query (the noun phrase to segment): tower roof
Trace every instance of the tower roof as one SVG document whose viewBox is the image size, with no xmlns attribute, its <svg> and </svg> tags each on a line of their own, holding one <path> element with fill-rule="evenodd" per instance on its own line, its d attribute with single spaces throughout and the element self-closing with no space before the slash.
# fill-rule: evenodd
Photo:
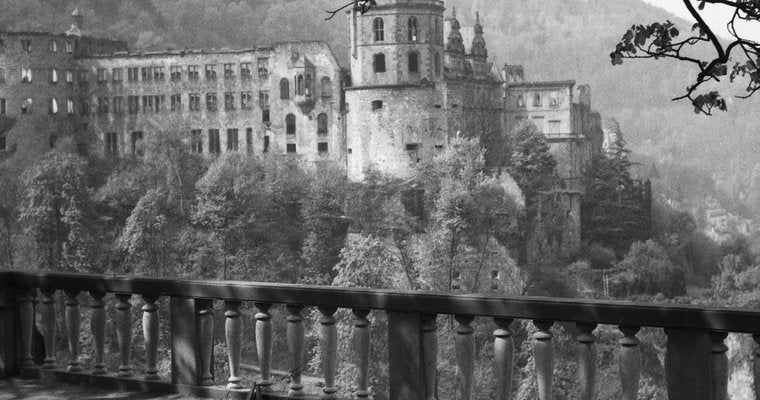
<svg viewBox="0 0 760 400">
<path fill-rule="evenodd" d="M 82 16 L 81 12 L 80 12 L 78 8 L 79 7 L 75 8 L 72 14 L 70 15 L 74 17 L 81 16 Z"/>
<path fill-rule="evenodd" d="M 461 53 L 465 53 L 465 48 L 463 43 L 463 39 L 460 30 L 461 26 L 459 22 L 456 17 L 456 10 L 454 6 L 452 9 L 452 15 L 450 19 L 449 18 L 451 30 L 448 37 L 448 42 L 446 46 L 446 51 Z"/>
<path fill-rule="evenodd" d="M 471 53 L 478 56 L 487 57 L 487 53 L 486 44 L 485 40 L 483 36 L 483 28 L 480 22 L 479 12 L 476 12 L 476 22 L 474 26 L 474 35 L 471 48 Z"/>
</svg>

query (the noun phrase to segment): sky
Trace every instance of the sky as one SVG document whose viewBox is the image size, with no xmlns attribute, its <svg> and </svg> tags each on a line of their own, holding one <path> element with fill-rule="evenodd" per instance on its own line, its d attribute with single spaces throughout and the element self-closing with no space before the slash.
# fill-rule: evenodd
<svg viewBox="0 0 760 400">
<path fill-rule="evenodd" d="M 705 9 L 700 12 L 703 18 L 716 34 L 726 38 L 730 37 L 725 26 L 732 16 L 732 8 L 722 5 L 706 5 Z M 694 21 L 681 0 L 643 0 L 645 2 L 664 9 L 680 17 L 689 21 Z M 760 42 L 760 23 L 747 24 L 739 25 L 737 22 L 737 32 L 741 35 L 745 35 L 750 38 Z M 691 0 L 695 7 L 699 3 L 695 0 Z"/>
</svg>

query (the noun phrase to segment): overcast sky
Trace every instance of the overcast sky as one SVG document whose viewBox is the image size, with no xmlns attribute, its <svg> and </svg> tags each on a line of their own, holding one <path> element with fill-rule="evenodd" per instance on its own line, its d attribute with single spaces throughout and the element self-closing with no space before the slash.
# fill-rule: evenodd
<svg viewBox="0 0 760 400">
<path fill-rule="evenodd" d="M 705 20 L 711 27 L 715 33 L 724 37 L 729 37 L 725 25 L 730 20 L 732 13 L 732 8 L 721 5 L 707 5 L 701 14 Z M 646 2 L 664 9 L 676 15 L 689 21 L 694 21 L 681 0 L 643 0 Z M 760 42 L 760 23 L 754 23 L 741 25 L 737 24 L 737 31 L 741 34 Z M 692 0 L 693 4 L 698 4 L 697 0 Z"/>
</svg>

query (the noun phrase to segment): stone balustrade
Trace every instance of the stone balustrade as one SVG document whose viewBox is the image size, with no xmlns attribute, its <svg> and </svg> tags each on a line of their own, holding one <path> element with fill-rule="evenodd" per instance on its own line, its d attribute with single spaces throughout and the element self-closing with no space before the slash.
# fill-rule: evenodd
<svg viewBox="0 0 760 400">
<path fill-rule="evenodd" d="M 487 319 L 493 322 L 494 384 L 499 400 L 511 399 L 513 395 L 512 381 L 515 352 L 512 327 L 515 319 L 531 320 L 536 328 L 532 341 L 539 400 L 551 400 L 555 357 L 555 323 L 574 324 L 580 399 L 596 399 L 597 359 L 595 329 L 601 324 L 617 326 L 620 332 L 619 349 L 620 382 L 623 399 L 636 400 L 642 363 L 637 334 L 642 327 L 664 328 L 667 338 L 666 368 L 669 399 L 727 399 L 728 365 L 726 339 L 728 332 L 753 335 L 755 349 L 736 349 L 752 354 L 757 399 L 760 395 L 760 313 L 754 310 L 599 301 L 479 295 L 455 295 L 258 283 L 193 281 L 114 276 L 0 271 L 0 331 L 0 377 L 20 373 L 31 376 L 49 375 L 101 385 L 123 385 L 127 382 L 140 389 L 223 397 L 245 398 L 246 389 L 241 386 L 241 352 L 244 334 L 241 306 L 246 302 L 255 306 L 255 337 L 260 375 L 255 378 L 266 398 L 338 398 L 336 383 L 338 347 L 337 309 L 350 309 L 353 313 L 351 353 L 357 369 L 354 398 L 370 398 L 371 313 L 387 313 L 390 387 L 372 389 L 387 391 L 389 398 L 403 400 L 430 400 L 438 398 L 438 315 L 450 315 L 456 351 L 458 386 L 457 399 L 479 399 L 474 383 L 476 352 L 473 321 Z M 323 385 L 319 396 L 305 394 L 301 376 L 305 358 L 306 307 L 318 309 L 318 325 Z M 215 302 L 224 302 L 224 328 L 229 376 L 225 387 L 214 387 L 213 346 Z M 285 334 L 291 374 L 286 393 L 273 390 L 273 334 Z M 119 365 L 117 371 L 107 371 L 104 352 L 107 294 L 113 294 Z M 146 355 L 143 375 L 136 377 L 131 356 L 133 345 L 133 303 L 138 296 L 142 299 L 142 343 Z M 160 376 L 157 369 L 159 326 L 168 323 L 171 333 L 171 375 Z M 93 361 L 86 371 L 80 359 L 82 313 L 89 313 Z M 63 311 L 69 360 L 56 360 L 56 317 Z M 33 323 L 44 336 L 45 363 L 37 367 L 32 358 Z M 286 332 L 274 332 L 272 306 L 280 304 L 287 310 Z M 170 316 L 159 315 L 158 300 L 168 298 Z M 64 311 L 56 303 L 56 292 L 62 293 Z M 80 304 L 84 292 L 90 297 Z"/>
</svg>

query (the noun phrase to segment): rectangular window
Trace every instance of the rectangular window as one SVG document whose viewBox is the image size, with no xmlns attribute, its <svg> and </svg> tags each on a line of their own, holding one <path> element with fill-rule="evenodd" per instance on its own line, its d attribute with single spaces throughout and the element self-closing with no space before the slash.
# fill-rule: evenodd
<svg viewBox="0 0 760 400">
<path fill-rule="evenodd" d="M 0 83 L 6 83 L 6 77 L 5 70 L 4 68 L 0 68 Z"/>
<path fill-rule="evenodd" d="M 241 92 L 241 108 L 244 109 L 251 109 L 253 104 L 252 103 L 252 92 L 248 91 L 243 91 L 245 92 Z"/>
<path fill-rule="evenodd" d="M 105 150 L 106 154 L 113 156 L 117 156 L 119 153 L 119 148 L 118 143 L 119 145 L 118 134 L 115 132 L 107 132 L 105 140 Z"/>
<path fill-rule="evenodd" d="M 266 109 L 262 110 L 262 122 L 268 126 L 271 122 L 270 117 L 270 111 L 269 109 Z"/>
<path fill-rule="evenodd" d="M 269 73 L 268 69 L 269 63 L 268 58 L 259 58 L 258 61 L 258 74 L 260 79 L 267 79 L 269 75 Z"/>
<path fill-rule="evenodd" d="M 206 95 L 206 99 L 207 111 L 209 111 L 214 112 L 218 110 L 217 97 L 216 93 L 207 93 Z"/>
<path fill-rule="evenodd" d="M 383 108 L 383 101 L 377 100 L 376 101 L 372 101 L 371 105 L 373 111 L 378 110 Z"/>
<path fill-rule="evenodd" d="M 3 151 L 7 150 L 7 146 L 6 137 L 4 133 L 0 134 L 0 151 Z"/>
<path fill-rule="evenodd" d="M 136 67 L 129 67 L 128 69 L 127 67 L 128 73 L 128 81 L 130 82 L 134 82 L 138 81 L 138 68 Z"/>
<path fill-rule="evenodd" d="M 32 69 L 30 68 L 23 68 L 21 69 L 21 73 L 22 79 L 21 77 L 21 82 L 27 83 L 32 82 Z"/>
<path fill-rule="evenodd" d="M 164 81 L 165 79 L 165 71 L 163 66 L 159 66 L 157 67 L 153 67 L 153 77 L 154 81 Z"/>
<path fill-rule="evenodd" d="M 138 147 L 138 142 L 142 141 L 144 136 L 142 131 L 134 131 L 132 132 L 131 133 L 131 154 L 134 156 L 142 156 L 142 152 Z"/>
<path fill-rule="evenodd" d="M 187 69 L 188 73 L 188 79 L 192 81 L 197 81 L 199 78 L 199 66 L 197 65 L 189 65 Z"/>
<path fill-rule="evenodd" d="M 225 110 L 234 110 L 235 108 L 235 97 L 233 92 L 226 92 L 225 95 L 224 100 L 225 106 Z"/>
<path fill-rule="evenodd" d="M 196 93 L 193 93 L 189 94 L 189 111 L 197 112 L 201 110 L 200 101 L 200 94 Z"/>
<path fill-rule="evenodd" d="M 21 106 L 21 114 L 32 114 L 33 112 L 33 100 L 30 98 L 26 98 L 28 99 L 23 100 Z"/>
<path fill-rule="evenodd" d="M 289 154 L 293 154 L 297 152 L 297 147 L 295 143 L 288 143 L 286 146 L 286 152 Z"/>
<path fill-rule="evenodd" d="M 193 129 L 195 130 L 191 130 L 191 150 L 196 153 L 203 153 L 203 143 L 202 130 L 198 129 Z"/>
<path fill-rule="evenodd" d="M 541 93 L 535 93 L 533 99 L 533 105 L 534 107 L 538 107 L 542 106 L 542 98 Z"/>
<path fill-rule="evenodd" d="M 30 53 L 32 50 L 32 40 L 30 39 L 24 39 L 20 40 L 21 51 L 23 52 Z"/>
<path fill-rule="evenodd" d="M 128 110 L 129 114 L 137 114 L 139 111 L 139 96 L 134 95 L 130 95 L 129 97 L 128 95 Z"/>
<path fill-rule="evenodd" d="M 263 151 L 263 153 L 267 153 L 269 152 L 270 144 L 270 138 L 267 134 L 267 136 L 264 136 Z"/>
<path fill-rule="evenodd" d="M 181 67 L 179 66 L 170 66 L 170 77 L 171 81 L 180 81 L 181 79 Z"/>
<path fill-rule="evenodd" d="M 122 114 L 123 112 L 123 97 L 119 96 L 113 98 L 113 112 L 116 114 Z"/>
<path fill-rule="evenodd" d="M 326 142 L 319 142 L 318 145 L 318 152 L 321 153 L 328 153 L 329 151 L 328 143 Z"/>
<path fill-rule="evenodd" d="M 68 99 L 67 102 L 67 112 L 69 115 L 73 115 L 74 113 L 74 101 L 70 99 Z"/>
<path fill-rule="evenodd" d="M 89 81 L 89 71 L 85 70 L 79 70 L 78 73 L 78 81 L 80 85 L 81 86 L 88 85 Z"/>
<path fill-rule="evenodd" d="M 66 73 L 66 82 L 72 84 L 73 84 L 74 79 L 73 78 L 73 73 L 71 70 L 67 70 Z"/>
<path fill-rule="evenodd" d="M 251 128 L 246 128 L 246 150 L 249 155 L 253 152 L 253 129 Z"/>
<path fill-rule="evenodd" d="M 51 98 L 49 104 L 49 113 L 55 115 L 56 113 L 57 115 L 59 110 L 58 107 L 58 103 L 56 99 L 55 98 Z"/>
<path fill-rule="evenodd" d="M 151 81 L 153 76 L 152 67 L 142 67 L 141 70 L 141 77 L 143 82 Z"/>
<path fill-rule="evenodd" d="M 532 121 L 537 128 L 538 133 L 544 134 L 543 133 L 545 132 L 544 125 L 544 117 L 540 116 L 536 117 L 532 117 Z"/>
<path fill-rule="evenodd" d="M 90 107 L 90 105 L 88 101 L 86 100 L 82 100 L 80 103 L 80 107 L 81 113 L 79 114 L 84 116 L 89 115 Z"/>
<path fill-rule="evenodd" d="M 51 52 L 57 52 L 58 48 L 57 49 L 57 44 L 55 40 L 50 40 L 48 43 L 48 51 Z"/>
<path fill-rule="evenodd" d="M 4 99 L 0 99 L 0 115 L 6 115 L 7 113 L 7 108 L 6 99 L 2 98 Z"/>
<path fill-rule="evenodd" d="M 57 83 L 58 81 L 58 74 L 56 69 L 54 67 L 50 72 L 50 77 L 51 83 Z"/>
<path fill-rule="evenodd" d="M 182 109 L 182 100 L 181 94 L 175 94 L 170 96 L 170 110 L 173 111 L 181 111 Z"/>
<path fill-rule="evenodd" d="M 56 135 L 50 135 L 49 138 L 49 145 L 50 149 L 54 149 L 56 146 L 58 140 L 58 136 Z"/>
<path fill-rule="evenodd" d="M 251 67 L 251 63 L 241 63 L 240 66 L 240 71 L 241 79 L 246 80 L 250 80 L 252 77 Z"/>
<path fill-rule="evenodd" d="M 270 109 L 269 92 L 270 91 L 260 91 L 259 94 L 259 102 L 260 108 L 265 109 Z"/>
<path fill-rule="evenodd" d="M 208 134 L 208 139 L 209 153 L 216 154 L 220 153 L 220 142 L 219 129 L 209 129 Z"/>
<path fill-rule="evenodd" d="M 65 48 L 66 48 L 66 52 L 69 54 L 73 53 L 73 45 L 71 41 L 66 41 Z"/>
<path fill-rule="evenodd" d="M 165 96 L 163 95 L 157 95 L 155 96 L 154 97 L 154 112 L 158 113 L 165 110 Z"/>
<path fill-rule="evenodd" d="M 115 82 L 122 82 L 123 78 L 123 70 L 120 68 L 113 68 L 112 71 L 112 81 Z"/>
<path fill-rule="evenodd" d="M 238 133 L 238 129 L 227 129 L 227 151 L 229 152 L 234 151 L 238 151 L 239 141 Z"/>
<path fill-rule="evenodd" d="M 106 82 L 107 78 L 107 76 L 106 69 L 102 68 L 98 68 L 100 69 L 97 69 L 97 80 L 99 83 L 103 83 Z"/>
<path fill-rule="evenodd" d="M 216 65 L 212 64 L 208 64 L 206 65 L 205 66 L 205 74 L 206 80 L 217 80 Z"/>
<path fill-rule="evenodd" d="M 227 79 L 233 79 L 234 77 L 234 64 L 228 63 L 223 65 L 223 69 L 224 67 L 224 78 Z"/>
<path fill-rule="evenodd" d="M 98 114 L 105 114 L 109 113 L 110 103 L 110 101 L 108 97 L 99 97 L 97 100 L 98 106 L 97 110 Z"/>
<path fill-rule="evenodd" d="M 154 108 L 154 96 L 142 96 L 142 111 L 143 113 L 147 113 L 151 112 Z"/>
</svg>

